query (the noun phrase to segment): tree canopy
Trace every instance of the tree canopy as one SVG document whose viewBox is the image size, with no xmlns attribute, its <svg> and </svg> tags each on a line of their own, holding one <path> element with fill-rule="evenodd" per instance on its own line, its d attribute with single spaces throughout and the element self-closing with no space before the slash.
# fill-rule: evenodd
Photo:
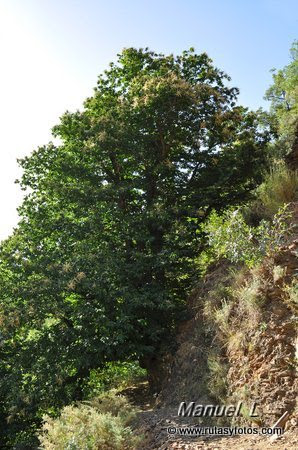
<svg viewBox="0 0 298 450">
<path fill-rule="evenodd" d="M 283 149 L 283 155 L 292 150 L 295 155 L 291 155 L 290 159 L 293 160 L 291 165 L 297 169 L 298 165 L 298 41 L 294 41 L 290 51 L 291 57 L 291 62 L 282 69 L 279 70 L 273 69 L 273 82 L 267 91 L 265 98 L 271 101 L 271 112 L 275 122 L 279 137 L 280 145 Z M 292 149 L 294 145 L 296 149 Z"/>
</svg>

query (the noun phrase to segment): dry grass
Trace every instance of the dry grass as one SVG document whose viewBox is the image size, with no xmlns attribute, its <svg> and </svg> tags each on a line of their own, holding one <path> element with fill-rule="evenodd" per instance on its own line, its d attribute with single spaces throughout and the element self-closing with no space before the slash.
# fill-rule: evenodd
<svg viewBox="0 0 298 450">
<path fill-rule="evenodd" d="M 238 330 L 232 331 L 231 329 L 230 333 L 227 346 L 228 354 L 232 354 L 236 352 L 241 348 L 242 348 L 243 344 L 245 341 L 245 330 Z"/>
<path fill-rule="evenodd" d="M 274 283 L 276 283 L 283 279 L 286 274 L 286 268 L 284 267 L 278 266 L 280 265 L 275 265 L 273 268 L 273 279 Z"/>
<path fill-rule="evenodd" d="M 258 207 L 260 215 L 266 218 L 272 218 L 284 204 L 288 204 L 298 200 L 298 171 L 293 171 L 287 168 L 284 164 L 281 163 L 276 165 L 267 176 L 258 190 Z"/>
<path fill-rule="evenodd" d="M 231 328 L 230 325 L 229 320 L 233 306 L 233 302 L 232 301 L 228 301 L 224 299 L 222 302 L 221 307 L 214 310 L 214 320 L 215 322 L 218 326 L 221 332 L 226 336 L 230 336 L 231 332 Z"/>
<path fill-rule="evenodd" d="M 209 378 L 208 385 L 208 389 L 212 396 L 224 402 L 226 397 L 227 389 L 227 375 L 228 367 L 224 359 L 214 352 L 211 352 L 208 357 Z"/>
<path fill-rule="evenodd" d="M 298 311 L 298 283 L 295 279 L 292 283 L 284 288 L 285 293 L 285 297 L 284 299 L 288 306 L 297 313 Z"/>
</svg>

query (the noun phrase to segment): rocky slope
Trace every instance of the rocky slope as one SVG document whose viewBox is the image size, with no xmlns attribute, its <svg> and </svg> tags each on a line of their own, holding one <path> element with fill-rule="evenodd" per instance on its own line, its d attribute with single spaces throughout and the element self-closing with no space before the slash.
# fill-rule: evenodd
<svg viewBox="0 0 298 450">
<path fill-rule="evenodd" d="M 140 417 L 140 429 L 147 437 L 145 449 L 166 449 L 179 448 L 190 449 L 241 448 L 245 449 L 256 448 L 297 448 L 297 438 L 294 433 L 298 423 L 297 395 L 298 391 L 296 366 L 297 356 L 297 318 L 298 296 L 297 280 L 298 268 L 297 258 L 298 254 L 298 208 L 295 204 L 293 219 L 294 232 L 278 251 L 267 257 L 259 267 L 253 271 L 232 266 L 226 261 L 222 261 L 211 267 L 203 282 L 194 291 L 189 302 L 190 319 L 181 324 L 177 338 L 178 347 L 175 355 L 165 355 L 159 365 L 163 365 L 163 382 L 154 407 L 143 411 Z M 169 425 L 214 424 L 265 426 L 272 426 L 285 411 L 290 414 L 285 426 L 285 434 L 274 443 L 263 437 L 240 436 L 233 438 L 194 438 L 186 440 L 182 438 L 169 438 L 165 430 Z M 236 418 L 185 418 L 177 417 L 178 407 L 181 401 L 192 401 L 202 404 L 235 404 L 241 400 L 243 407 L 241 416 Z M 249 417 L 249 405 L 256 403 L 256 417 Z M 221 311 L 220 323 L 215 311 Z M 218 319 L 212 322 L 211 318 L 214 313 Z M 233 290 L 231 297 L 225 295 Z"/>
</svg>

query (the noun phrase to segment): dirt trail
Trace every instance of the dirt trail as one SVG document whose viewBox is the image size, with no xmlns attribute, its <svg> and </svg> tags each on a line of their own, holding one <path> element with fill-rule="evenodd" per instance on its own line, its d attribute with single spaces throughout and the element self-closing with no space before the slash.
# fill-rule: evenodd
<svg viewBox="0 0 298 450">
<path fill-rule="evenodd" d="M 298 446 L 298 438 L 292 433 L 287 433 L 273 442 L 269 438 L 261 437 L 242 437 L 222 438 L 218 439 L 216 438 L 212 438 L 194 442 L 189 441 L 183 442 L 176 441 L 171 443 L 169 442 L 160 447 L 155 448 L 159 450 L 170 450 L 174 449 L 187 450 L 216 450 L 223 449 L 228 450 L 232 449 L 241 450 L 267 450 L 271 448 L 281 450 L 297 450 Z"/>
<path fill-rule="evenodd" d="M 232 449 L 241 450 L 267 450 L 272 448 L 282 450 L 294 450 L 298 449 L 298 434 L 293 430 L 287 431 L 281 436 L 274 440 L 270 437 L 262 436 L 257 436 L 239 435 L 231 437 L 218 437 L 210 436 L 189 438 L 177 436 L 170 436 L 167 432 L 168 427 L 192 426 L 193 424 L 189 422 L 187 423 L 185 418 L 177 417 L 177 408 L 172 406 L 162 407 L 158 404 L 158 400 L 150 393 L 147 381 L 140 383 L 121 392 L 129 398 L 131 403 L 138 407 L 140 411 L 134 427 L 136 433 L 145 435 L 145 441 L 143 441 L 139 450 L 219 450 L 223 449 L 228 450 Z"/>
<path fill-rule="evenodd" d="M 192 426 L 194 424 L 186 423 L 185 418 L 177 417 L 177 408 L 171 407 L 166 407 L 160 408 L 156 407 L 156 399 L 150 394 L 147 383 L 140 383 L 140 384 L 122 392 L 129 397 L 131 402 L 135 404 L 141 410 L 138 416 L 138 420 L 135 426 L 136 432 L 145 435 L 145 440 L 138 450 L 219 450 L 223 449 L 228 450 L 232 449 L 241 450 L 266 450 L 270 449 L 287 450 L 294 450 L 298 449 L 298 435 L 296 431 L 292 429 L 275 439 L 265 436 L 257 436 L 239 435 L 231 437 L 218 437 L 210 436 L 189 438 L 177 436 L 170 436 L 167 432 L 168 427 Z"/>
</svg>

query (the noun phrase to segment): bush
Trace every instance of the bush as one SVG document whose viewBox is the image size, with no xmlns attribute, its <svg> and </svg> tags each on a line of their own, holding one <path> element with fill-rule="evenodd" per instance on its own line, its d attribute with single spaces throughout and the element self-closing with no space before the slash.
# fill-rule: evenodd
<svg viewBox="0 0 298 450">
<path fill-rule="evenodd" d="M 129 424 L 135 416 L 135 410 L 128 401 L 126 397 L 118 394 L 116 389 L 112 389 L 88 401 L 82 402 L 83 403 L 90 406 L 94 408 L 101 413 L 104 414 L 110 413 L 114 416 L 118 416 L 122 418 L 125 424 Z"/>
<path fill-rule="evenodd" d="M 116 387 L 120 389 L 124 388 L 138 381 L 145 379 L 147 374 L 145 369 L 142 369 L 137 361 L 130 361 L 128 362 L 107 362 L 103 369 L 94 369 L 90 371 L 90 375 L 84 386 L 84 394 L 85 398 L 88 398 L 96 396 L 101 393 Z"/>
<path fill-rule="evenodd" d="M 247 224 L 242 213 L 241 209 L 229 209 L 220 216 L 215 211 L 211 214 L 205 229 L 208 235 L 209 244 L 218 258 L 222 257 L 226 258 L 235 263 L 243 262 L 249 267 L 254 267 L 261 261 L 263 257 L 277 251 L 291 232 L 292 228 L 289 224 L 289 220 L 292 214 L 287 205 L 283 205 L 273 217 L 272 221 L 262 220 L 257 227 L 252 227 Z"/>
<path fill-rule="evenodd" d="M 252 228 L 247 225 L 241 213 L 240 209 L 229 209 L 219 216 L 215 211 L 211 215 L 205 229 L 208 235 L 209 244 L 215 253 L 217 258 L 223 257 L 228 259 L 233 262 L 245 261 L 248 265 L 255 260 L 255 244 L 252 239 L 253 237 Z"/>
<path fill-rule="evenodd" d="M 117 396 L 114 391 L 109 394 L 105 394 L 94 400 L 76 405 L 67 406 L 63 409 L 59 418 L 44 417 L 44 423 L 39 438 L 41 444 L 41 448 L 48 450 L 122 450 L 135 449 L 141 438 L 134 436 L 129 424 L 136 413 L 125 397 Z"/>
</svg>

